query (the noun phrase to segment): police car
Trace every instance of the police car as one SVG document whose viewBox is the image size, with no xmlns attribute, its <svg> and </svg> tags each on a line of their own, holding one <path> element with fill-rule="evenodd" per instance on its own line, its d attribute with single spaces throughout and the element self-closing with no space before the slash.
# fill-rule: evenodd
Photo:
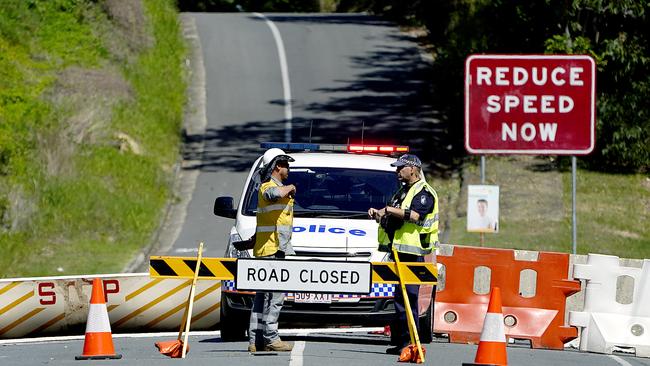
<svg viewBox="0 0 650 366">
<path fill-rule="evenodd" d="M 294 184 L 296 188 L 292 241 L 296 256 L 288 256 L 288 260 L 388 261 L 388 254 L 377 250 L 377 223 L 368 217 L 367 212 L 370 207 L 384 207 L 398 187 L 395 168 L 390 166 L 396 159 L 390 155 L 399 155 L 409 151 L 407 146 L 334 145 L 289 143 L 262 143 L 262 149 L 281 148 L 296 160 L 291 163 L 287 184 Z M 373 284 L 370 294 L 364 295 L 297 293 L 287 293 L 280 317 L 281 322 L 309 324 L 387 326 L 394 313 L 393 294 L 400 286 L 385 284 Z M 252 258 L 252 250 L 239 250 L 232 244 L 254 236 L 256 225 L 257 193 L 259 185 L 258 174 L 262 159 L 262 155 L 253 164 L 249 173 L 237 209 L 232 197 L 220 197 L 215 200 L 214 215 L 236 219 L 231 230 L 225 257 Z M 227 341 L 244 340 L 249 323 L 249 316 L 254 293 L 237 291 L 235 281 L 223 281 L 221 303 L 221 338 Z M 419 335 L 422 342 L 430 342 L 432 337 L 433 315 L 432 286 L 420 286 L 420 326 Z"/>
</svg>

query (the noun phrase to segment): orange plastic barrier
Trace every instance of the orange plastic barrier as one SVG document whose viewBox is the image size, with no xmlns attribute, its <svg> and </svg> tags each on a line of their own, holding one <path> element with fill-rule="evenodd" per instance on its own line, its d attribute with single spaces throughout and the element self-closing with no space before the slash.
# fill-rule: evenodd
<svg viewBox="0 0 650 366">
<path fill-rule="evenodd" d="M 444 289 L 436 294 L 434 330 L 437 333 L 447 333 L 451 343 L 479 343 L 482 324 L 489 300 L 489 294 L 479 295 L 474 292 L 474 275 L 476 267 L 488 267 L 491 272 L 491 280 L 488 288 L 496 286 L 501 288 L 506 337 L 530 340 L 532 348 L 563 349 L 565 343 L 577 337 L 577 328 L 565 325 L 565 316 L 566 298 L 580 290 L 580 281 L 568 279 L 569 255 L 564 253 L 538 252 L 538 261 L 515 260 L 514 250 L 455 246 L 452 256 L 438 255 L 438 262 L 445 266 L 445 282 Z M 528 269 L 536 272 L 536 288 L 535 295 L 531 297 L 524 297 L 519 294 L 520 272 Z"/>
</svg>

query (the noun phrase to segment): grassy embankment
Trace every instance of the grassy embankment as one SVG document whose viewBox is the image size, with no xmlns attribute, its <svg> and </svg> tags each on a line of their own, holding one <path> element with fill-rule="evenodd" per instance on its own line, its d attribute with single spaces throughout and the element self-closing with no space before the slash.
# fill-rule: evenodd
<svg viewBox="0 0 650 366">
<path fill-rule="evenodd" d="M 485 234 L 484 246 L 490 247 L 567 252 L 572 253 L 571 224 L 571 171 L 561 171 L 549 158 L 537 157 L 488 157 L 486 165 L 486 184 L 500 185 L 500 229 L 498 234 Z M 595 253 L 615 255 L 626 258 L 650 258 L 650 178 L 643 175 L 623 175 L 600 173 L 578 169 L 577 178 L 577 254 Z M 478 158 L 465 165 L 462 176 L 446 180 L 436 178 L 433 184 L 439 190 L 443 219 L 451 224 L 449 239 L 450 244 L 480 245 L 480 234 L 466 232 L 467 184 L 480 184 Z"/>
<path fill-rule="evenodd" d="M 178 17 L 173 1 L 147 0 L 97 2 L 82 0 L 3 1 L 0 25 L 0 277 L 6 277 L 119 272 L 151 238 L 152 232 L 158 227 L 166 202 L 170 199 L 174 165 L 178 157 L 179 133 L 184 102 L 185 79 L 183 65 L 185 47 L 180 36 Z"/>
</svg>

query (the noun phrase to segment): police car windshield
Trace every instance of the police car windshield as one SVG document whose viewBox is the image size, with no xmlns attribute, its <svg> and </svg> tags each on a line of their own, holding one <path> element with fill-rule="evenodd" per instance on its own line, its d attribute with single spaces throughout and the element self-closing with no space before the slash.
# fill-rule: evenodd
<svg viewBox="0 0 650 366">
<path fill-rule="evenodd" d="M 371 207 L 383 207 L 397 189 L 398 182 L 394 172 L 374 170 L 341 168 L 310 167 L 292 169 L 286 184 L 296 184 L 297 190 L 294 205 L 294 217 L 316 217 L 367 218 L 367 210 Z M 250 181 L 245 198 L 243 214 L 251 216 L 256 215 L 257 203 L 258 185 Z"/>
</svg>

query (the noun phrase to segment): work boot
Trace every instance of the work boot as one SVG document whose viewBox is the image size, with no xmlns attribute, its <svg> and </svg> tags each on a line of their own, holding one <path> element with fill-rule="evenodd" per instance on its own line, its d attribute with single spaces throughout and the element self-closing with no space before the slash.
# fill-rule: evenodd
<svg viewBox="0 0 650 366">
<path fill-rule="evenodd" d="M 281 340 L 277 340 L 265 346 L 265 351 L 287 352 L 289 352 L 293 349 L 293 345 L 289 343 L 285 342 Z"/>
<path fill-rule="evenodd" d="M 385 350 L 386 354 L 399 355 L 401 355 L 402 351 L 402 349 L 405 347 L 403 346 L 394 346 L 396 347 L 392 347 Z"/>
<path fill-rule="evenodd" d="M 257 352 L 256 345 L 254 344 L 249 344 L 248 347 L 248 352 Z"/>
</svg>

